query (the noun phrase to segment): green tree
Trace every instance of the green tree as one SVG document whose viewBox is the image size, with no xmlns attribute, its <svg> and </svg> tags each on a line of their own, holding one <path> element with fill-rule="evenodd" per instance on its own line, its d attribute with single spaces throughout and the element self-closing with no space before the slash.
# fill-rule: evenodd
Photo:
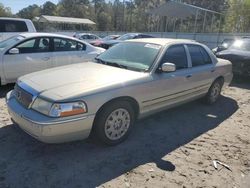
<svg viewBox="0 0 250 188">
<path fill-rule="evenodd" d="M 41 12 L 41 8 L 38 5 L 34 4 L 35 5 L 31 5 L 25 8 L 24 8 L 17 13 L 17 16 L 23 18 L 29 19 L 33 19 L 35 17 L 40 16 Z"/>
<path fill-rule="evenodd" d="M 53 3 L 49 1 L 48 1 L 44 3 L 41 9 L 41 14 L 44 15 L 52 15 L 50 16 L 56 15 L 56 11 L 57 5 L 56 5 Z"/>
<path fill-rule="evenodd" d="M 1 2 L 0 5 L 0 17 L 8 17 L 12 16 L 11 9 L 8 7 L 4 7 L 4 6 Z"/>
<path fill-rule="evenodd" d="M 229 0 L 229 8 L 226 13 L 225 20 L 224 31 L 227 32 L 250 32 L 250 0 L 240 0 L 242 1 L 236 0 Z"/>
<path fill-rule="evenodd" d="M 71 17 L 82 18 L 89 18 L 90 16 L 91 9 L 90 2 L 87 0 L 62 0 L 58 3 L 57 7 L 57 11 L 56 11 L 59 16 Z"/>
</svg>

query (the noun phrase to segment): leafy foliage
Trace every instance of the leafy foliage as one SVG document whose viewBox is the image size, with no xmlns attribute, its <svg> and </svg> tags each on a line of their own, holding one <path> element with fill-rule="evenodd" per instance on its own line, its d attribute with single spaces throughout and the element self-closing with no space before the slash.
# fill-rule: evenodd
<svg viewBox="0 0 250 188">
<path fill-rule="evenodd" d="M 229 0 L 229 8 L 226 14 L 226 19 L 224 27 L 224 31 L 227 32 L 250 32 L 250 0 L 240 0 L 242 1 L 236 0 Z"/>
<path fill-rule="evenodd" d="M 8 17 L 12 16 L 12 14 L 10 8 L 6 7 L 5 8 L 1 2 L 0 5 L 0 17 Z"/>
<path fill-rule="evenodd" d="M 81 18 L 88 18 L 96 22 L 95 30 L 118 31 L 172 31 L 174 27 L 176 31 L 181 31 L 192 32 L 194 27 L 194 17 L 182 20 L 169 19 L 165 17 L 161 18 L 149 15 L 148 12 L 152 9 L 159 6 L 169 0 L 114 0 L 110 1 L 106 0 L 60 0 L 57 5 L 49 1 L 48 1 L 41 6 L 35 5 L 31 5 L 21 10 L 17 14 L 18 17 L 32 19 L 37 16 L 44 15 L 51 15 Z M 198 14 L 198 28 L 195 32 L 205 32 L 218 31 L 220 27 L 226 32 L 250 32 L 250 0 L 175 0 L 223 13 L 221 25 L 219 22 L 220 18 L 210 14 L 206 15 Z M 0 16 L 13 16 L 9 8 L 6 8 L 0 3 Z M 204 16 L 207 22 L 203 24 Z"/>
</svg>

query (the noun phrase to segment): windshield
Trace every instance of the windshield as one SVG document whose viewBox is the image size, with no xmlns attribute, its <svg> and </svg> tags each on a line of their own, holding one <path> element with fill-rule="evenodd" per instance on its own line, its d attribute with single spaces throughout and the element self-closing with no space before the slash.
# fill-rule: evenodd
<svg viewBox="0 0 250 188">
<path fill-rule="evenodd" d="M 246 51 L 250 51 L 250 40 L 236 40 L 230 47 L 229 49 L 240 50 Z"/>
<path fill-rule="evenodd" d="M 17 36 L 15 36 L 8 39 L 0 42 L 0 51 L 4 50 L 5 48 L 11 46 L 15 44 L 23 39 L 24 39 L 24 37 L 19 35 Z"/>
<path fill-rule="evenodd" d="M 101 63 L 122 68 L 138 71 L 142 71 L 144 72 L 148 70 L 152 65 L 162 46 L 155 44 L 136 42 L 124 42 L 118 44 L 106 51 L 96 58 L 99 63 Z"/>
<path fill-rule="evenodd" d="M 135 34 L 125 34 L 121 36 L 117 39 L 120 40 L 127 40 L 132 39 L 137 35 Z"/>
</svg>

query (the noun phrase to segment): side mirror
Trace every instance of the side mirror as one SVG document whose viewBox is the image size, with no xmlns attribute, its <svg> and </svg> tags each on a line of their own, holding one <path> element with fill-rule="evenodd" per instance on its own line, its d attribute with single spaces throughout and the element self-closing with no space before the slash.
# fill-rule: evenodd
<svg viewBox="0 0 250 188">
<path fill-rule="evenodd" d="M 19 54 L 19 49 L 17 48 L 13 48 L 9 50 L 9 54 Z"/>
<path fill-rule="evenodd" d="M 175 64 L 166 62 L 167 63 L 163 63 L 161 67 L 161 71 L 164 72 L 175 72 L 176 70 L 176 65 Z"/>
</svg>

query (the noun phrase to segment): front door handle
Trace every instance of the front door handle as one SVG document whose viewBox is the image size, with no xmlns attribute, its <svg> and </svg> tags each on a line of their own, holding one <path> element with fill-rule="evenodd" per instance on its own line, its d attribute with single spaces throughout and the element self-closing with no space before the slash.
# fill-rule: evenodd
<svg viewBox="0 0 250 188">
<path fill-rule="evenodd" d="M 42 58 L 42 60 L 47 61 L 51 58 L 49 57 L 46 57 Z"/>
<path fill-rule="evenodd" d="M 185 77 L 187 78 L 191 78 L 192 76 L 192 74 L 190 74 Z"/>
<path fill-rule="evenodd" d="M 215 69 L 211 69 L 211 72 L 215 72 Z"/>
</svg>

